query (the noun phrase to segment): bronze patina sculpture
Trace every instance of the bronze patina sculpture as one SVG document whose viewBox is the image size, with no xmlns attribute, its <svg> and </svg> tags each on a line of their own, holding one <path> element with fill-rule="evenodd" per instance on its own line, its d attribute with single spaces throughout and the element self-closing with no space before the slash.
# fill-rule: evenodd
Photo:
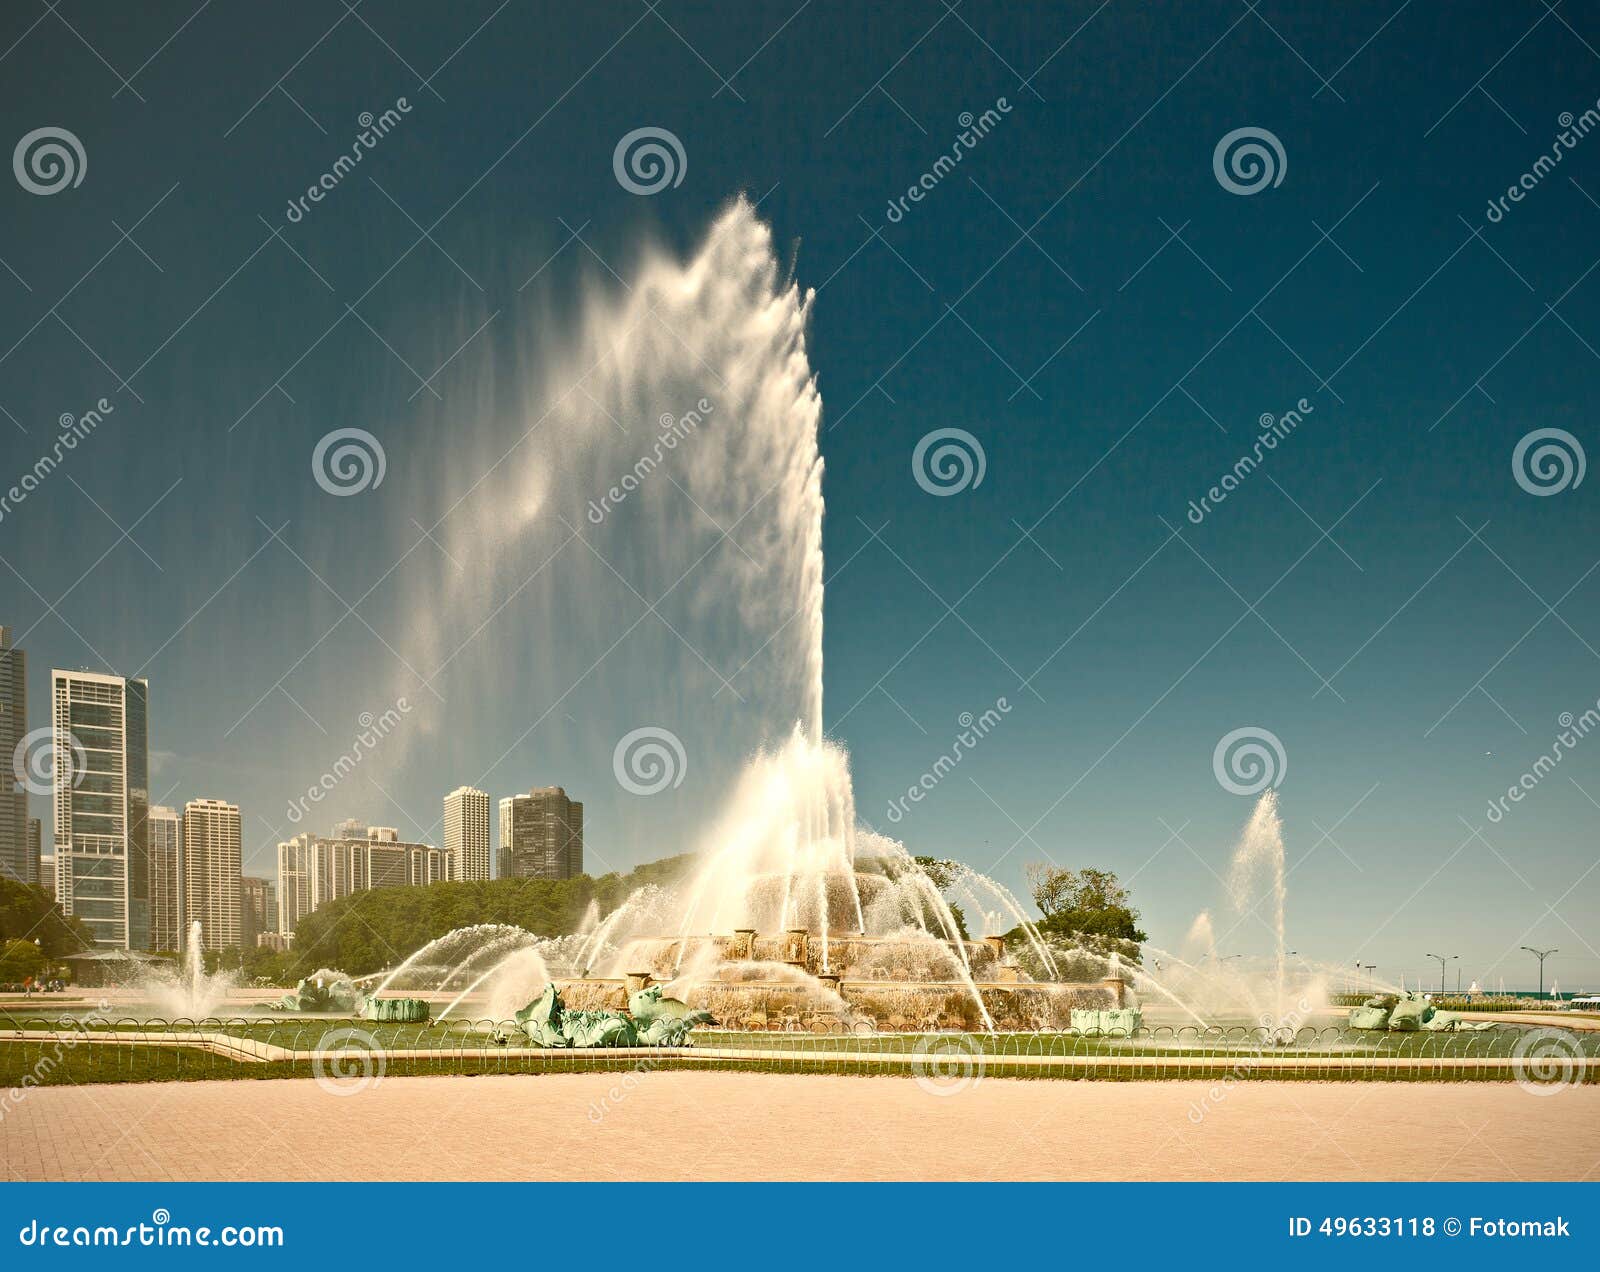
<svg viewBox="0 0 1600 1272">
<path fill-rule="evenodd" d="M 688 1045 L 690 1032 L 695 1025 L 713 1021 L 709 1012 L 693 1009 L 679 1000 L 663 996 L 661 986 L 649 986 L 630 996 L 627 1013 L 598 1010 L 570 1010 L 564 1007 L 555 983 L 550 983 L 540 997 L 515 1014 L 516 1023 L 535 1046 L 557 1048 L 664 1046 Z"/>
</svg>

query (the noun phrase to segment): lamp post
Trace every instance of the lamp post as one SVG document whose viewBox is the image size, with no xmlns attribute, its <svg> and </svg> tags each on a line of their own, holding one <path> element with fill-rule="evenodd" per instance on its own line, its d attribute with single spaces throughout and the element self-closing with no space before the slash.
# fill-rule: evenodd
<svg viewBox="0 0 1600 1272">
<path fill-rule="evenodd" d="M 1544 950 L 1535 949 L 1534 947 L 1522 946 L 1522 949 L 1535 955 L 1539 961 L 1539 995 L 1543 997 L 1544 974 L 1544 961 L 1550 955 L 1559 951 L 1555 948 Z"/>
<path fill-rule="evenodd" d="M 1441 973 L 1440 990 L 1441 995 L 1445 992 L 1445 968 L 1448 961 L 1459 959 L 1459 955 L 1451 955 L 1447 956 L 1443 955 L 1429 953 L 1426 957 L 1439 960 Z"/>
</svg>

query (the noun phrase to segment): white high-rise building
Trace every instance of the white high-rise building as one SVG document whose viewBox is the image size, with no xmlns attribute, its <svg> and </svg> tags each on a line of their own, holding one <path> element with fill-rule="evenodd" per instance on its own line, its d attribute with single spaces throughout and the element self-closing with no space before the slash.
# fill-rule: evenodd
<svg viewBox="0 0 1600 1272">
<path fill-rule="evenodd" d="M 54 847 L 57 900 L 63 911 L 84 921 L 100 948 L 149 949 L 150 943 L 148 825 L 148 682 L 100 673 L 52 669 L 52 714 L 54 761 Z"/>
<path fill-rule="evenodd" d="M 278 931 L 287 939 L 292 939 L 299 921 L 313 909 L 312 888 L 316 839 L 308 831 L 289 841 L 279 843 L 277 882 Z"/>
<path fill-rule="evenodd" d="M 177 952 L 182 949 L 187 927 L 184 916 L 182 856 L 179 813 L 171 807 L 151 806 L 148 814 L 150 866 L 150 943 L 153 950 Z"/>
<path fill-rule="evenodd" d="M 489 798 L 488 792 L 469 786 L 460 786 L 444 798 L 444 850 L 451 863 L 451 877 L 456 880 L 488 880 L 491 876 L 491 860 Z"/>
<path fill-rule="evenodd" d="M 241 897 L 241 821 L 238 807 L 225 801 L 205 799 L 185 803 L 182 830 L 184 917 L 189 924 L 200 921 L 202 947 L 209 951 L 241 946 L 242 936 Z"/>
</svg>

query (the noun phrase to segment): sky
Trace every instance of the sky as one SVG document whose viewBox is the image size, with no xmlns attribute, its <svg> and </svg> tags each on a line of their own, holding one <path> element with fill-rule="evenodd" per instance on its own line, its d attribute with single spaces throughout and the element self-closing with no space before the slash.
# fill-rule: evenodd
<svg viewBox="0 0 1600 1272">
<path fill-rule="evenodd" d="M 1285 823 L 1288 943 L 1304 958 L 1414 981 L 1453 953 L 1465 981 L 1531 985 L 1537 945 L 1563 989 L 1598 988 L 1600 742 L 1575 735 L 1600 697 L 1600 485 L 1582 479 L 1600 373 L 1600 144 L 1580 117 L 1600 100 L 1600 19 L 1576 6 L 1530 4 L 880 4 L 498 4 L 101 4 L 22 1 L 0 13 L 0 93 L 14 173 L 0 188 L 0 495 L 102 398 L 102 421 L 37 488 L 0 506 L 0 612 L 27 652 L 36 725 L 54 665 L 148 677 L 154 799 L 228 798 L 242 807 L 246 871 L 271 874 L 278 839 L 350 816 L 439 842 L 442 795 L 464 782 L 500 795 L 557 782 L 585 803 L 590 870 L 622 868 L 689 846 L 738 758 L 689 745 L 682 784 L 642 796 L 618 781 L 614 747 L 626 733 L 703 712 L 692 636 L 595 571 L 541 561 L 538 488 L 571 477 L 550 449 L 521 449 L 596 307 L 617 301 L 651 260 L 688 258 L 742 193 L 812 302 L 805 348 L 823 405 L 826 732 L 850 751 L 859 817 L 920 853 L 956 857 L 1020 890 L 1028 861 L 1117 870 L 1154 941 L 1170 947 L 1209 909 L 1224 953 L 1262 954 L 1273 939 L 1260 906 L 1234 912 L 1224 880 L 1260 774 L 1230 768 L 1225 740 L 1263 743 Z M 314 478 L 318 442 L 351 427 L 378 439 L 383 480 L 335 497 Z M 290 807 L 401 696 L 402 721 L 302 824 Z M 1002 698 L 1001 720 L 900 817 L 892 807 Z M 625 166 L 618 144 L 639 128 L 670 134 L 671 182 Z M 940 490 L 918 443 L 960 429 L 973 467 Z M 26 134 L 66 130 L 72 181 L 27 165 Z M 385 109 L 392 122 L 318 200 L 295 205 Z M 1299 418 L 1223 500 L 1207 495 L 1288 411 Z"/>
</svg>

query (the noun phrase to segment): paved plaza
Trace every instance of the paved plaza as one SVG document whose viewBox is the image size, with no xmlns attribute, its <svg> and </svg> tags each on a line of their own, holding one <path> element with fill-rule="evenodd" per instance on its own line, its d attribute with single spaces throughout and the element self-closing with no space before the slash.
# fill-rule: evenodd
<svg viewBox="0 0 1600 1272">
<path fill-rule="evenodd" d="M 28 1092 L 0 1117 L 0 1159 L 9 1180 L 836 1179 L 1097 1179 L 1591 1180 L 1600 1178 L 1600 1087 L 1569 1088 L 1540 1097 L 1509 1083 L 1345 1083 L 1249 1081 L 1225 1087 L 1193 1082 L 1088 1082 L 987 1079 L 953 1094 L 933 1095 L 910 1078 L 667 1072 L 387 1079 L 340 1096 L 307 1079 L 45 1088 Z"/>
</svg>

